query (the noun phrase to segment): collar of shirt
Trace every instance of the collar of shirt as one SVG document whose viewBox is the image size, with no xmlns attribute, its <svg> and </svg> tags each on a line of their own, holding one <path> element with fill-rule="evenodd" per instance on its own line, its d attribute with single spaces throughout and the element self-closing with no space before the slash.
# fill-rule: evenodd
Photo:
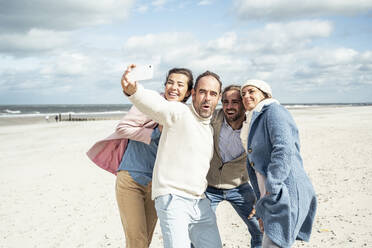
<svg viewBox="0 0 372 248">
<path fill-rule="evenodd" d="M 222 124 L 219 136 L 219 149 L 222 161 L 225 163 L 230 161 L 240 156 L 244 151 L 241 140 L 240 139 L 240 129 L 238 130 L 233 130 L 231 127 L 224 118 L 224 120 Z"/>
<path fill-rule="evenodd" d="M 226 128 L 235 133 L 240 134 L 241 130 L 242 129 L 238 129 L 236 130 L 232 129 L 232 128 L 228 123 L 225 117 L 223 119 L 222 128 Z"/>
</svg>

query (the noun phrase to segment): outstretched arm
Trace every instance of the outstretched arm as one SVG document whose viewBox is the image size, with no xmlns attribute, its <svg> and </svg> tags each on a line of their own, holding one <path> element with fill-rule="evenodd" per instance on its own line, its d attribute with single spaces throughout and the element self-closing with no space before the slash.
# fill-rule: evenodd
<svg viewBox="0 0 372 248">
<path fill-rule="evenodd" d="M 132 82 L 128 80 L 128 75 L 135 66 L 136 65 L 131 64 L 127 69 L 122 77 L 121 83 L 124 93 L 128 96 L 130 101 L 135 105 L 137 109 L 148 116 L 153 120 L 157 122 L 162 125 L 169 125 L 176 120 L 182 115 L 184 109 L 187 108 L 185 105 L 178 102 L 171 102 L 167 101 L 164 97 L 160 96 L 157 92 L 145 89 L 136 82 Z"/>
<path fill-rule="evenodd" d="M 116 128 L 116 132 L 125 137 L 129 139 L 149 144 L 151 140 L 151 135 L 157 123 L 151 120 L 151 119 L 141 112 L 134 106 L 132 106 L 128 113 L 124 117 L 119 123 Z"/>
</svg>

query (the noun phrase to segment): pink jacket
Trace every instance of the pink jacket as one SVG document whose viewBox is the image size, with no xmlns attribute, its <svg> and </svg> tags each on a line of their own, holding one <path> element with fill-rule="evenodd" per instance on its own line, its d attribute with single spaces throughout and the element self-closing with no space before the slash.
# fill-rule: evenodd
<svg viewBox="0 0 372 248">
<path fill-rule="evenodd" d="M 128 113 L 118 124 L 115 132 L 106 138 L 97 142 L 88 150 L 87 155 L 93 162 L 103 169 L 108 171 L 116 175 L 119 166 L 128 143 L 128 139 L 139 141 L 148 144 L 150 143 L 153 130 L 157 124 L 142 113 L 136 108 L 132 106 Z"/>
</svg>

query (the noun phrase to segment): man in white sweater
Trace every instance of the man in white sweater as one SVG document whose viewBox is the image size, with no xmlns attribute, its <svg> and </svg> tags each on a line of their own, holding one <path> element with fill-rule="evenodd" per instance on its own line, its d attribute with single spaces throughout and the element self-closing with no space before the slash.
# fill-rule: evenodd
<svg viewBox="0 0 372 248">
<path fill-rule="evenodd" d="M 196 248 L 218 248 L 222 246 L 216 222 L 216 218 L 209 201 L 204 194 L 207 184 L 206 176 L 210 166 L 210 161 L 213 155 L 213 131 L 210 125 L 211 116 L 220 98 L 221 90 L 221 82 L 218 75 L 208 71 L 198 76 L 192 94 L 192 104 L 188 105 L 178 102 L 167 101 L 154 91 L 147 90 L 135 82 L 129 82 L 127 76 L 136 65 L 131 65 L 123 75 L 121 83 L 125 94 L 129 96 L 130 101 L 141 111 L 163 126 L 153 173 L 152 190 L 152 197 L 155 201 L 155 205 L 161 226 L 165 248 L 189 248 L 191 241 Z"/>
</svg>

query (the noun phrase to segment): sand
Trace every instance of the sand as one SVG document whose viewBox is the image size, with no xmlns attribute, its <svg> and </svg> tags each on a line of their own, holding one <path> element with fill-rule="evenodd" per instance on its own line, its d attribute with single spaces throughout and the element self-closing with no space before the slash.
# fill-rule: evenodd
<svg viewBox="0 0 372 248">
<path fill-rule="evenodd" d="M 55 122 L 8 126 L 0 125 L 0 248 L 37 247 L 125 247 L 123 234 L 114 194 L 115 176 L 97 167 L 86 157 L 85 152 L 97 140 L 110 134 L 116 124 L 116 120 L 54 123 Z M 295 247 L 370 247 L 372 242 L 372 166 L 372 106 L 365 107 L 346 107 L 312 108 L 291 110 L 300 130 L 303 156 L 305 168 L 312 180 L 318 196 L 318 209 L 312 237 L 309 243 L 296 242 Z M 249 247 L 250 236 L 245 226 L 229 204 L 224 202 L 217 209 L 218 223 L 224 247 Z M 157 225 L 151 248 L 162 247 L 162 240 L 159 226 Z"/>
</svg>

